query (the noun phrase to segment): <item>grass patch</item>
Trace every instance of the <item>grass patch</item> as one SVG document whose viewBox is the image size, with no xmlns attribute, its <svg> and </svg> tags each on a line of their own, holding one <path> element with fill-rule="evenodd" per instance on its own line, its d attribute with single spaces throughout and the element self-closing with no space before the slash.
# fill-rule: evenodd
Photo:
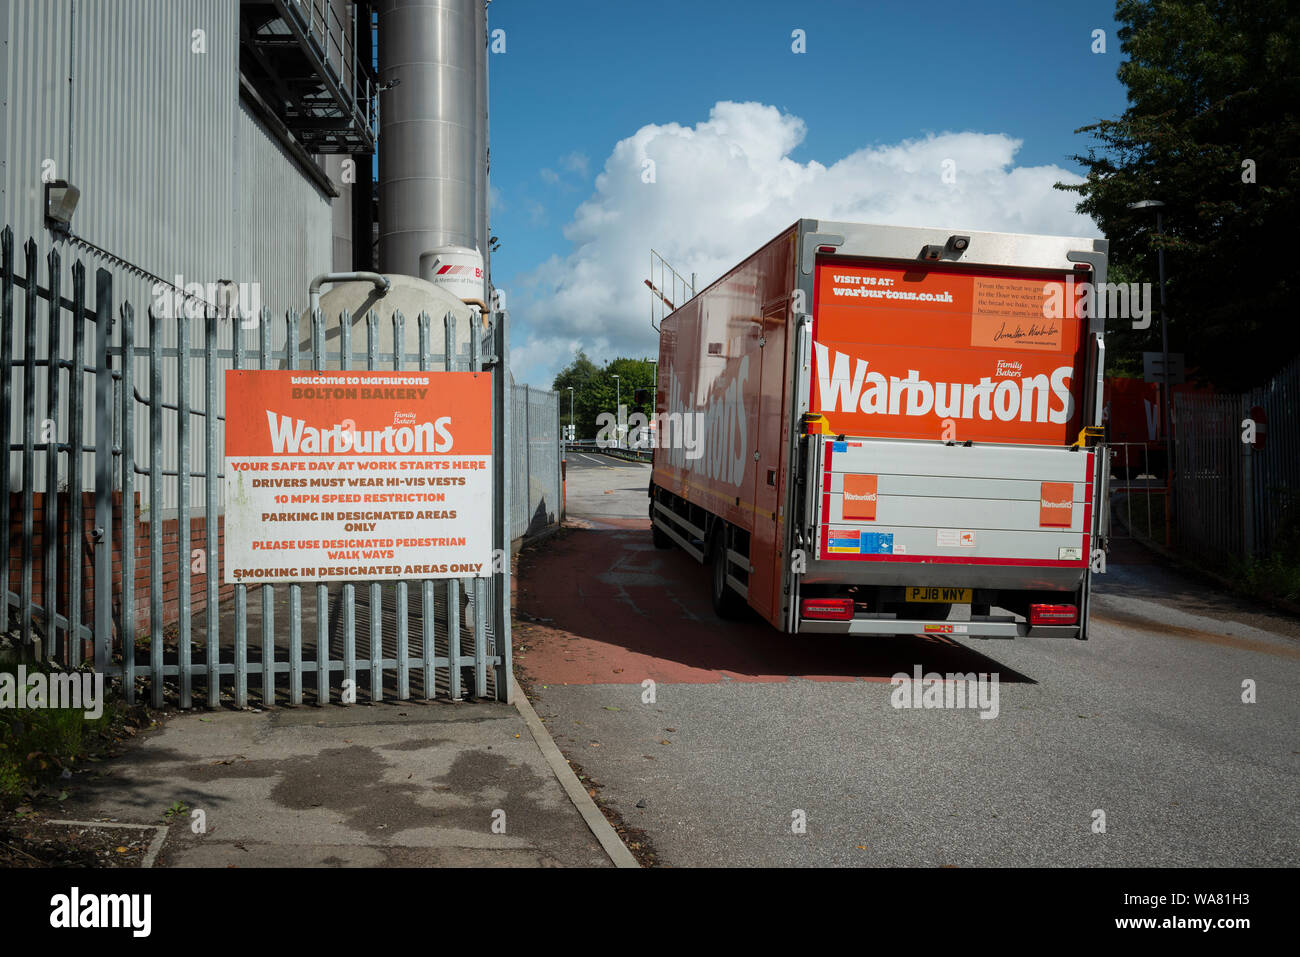
<svg viewBox="0 0 1300 957">
<path fill-rule="evenodd" d="M 1300 561 L 1290 560 L 1279 554 L 1266 558 L 1247 562 L 1238 560 L 1233 561 L 1226 571 L 1243 594 L 1253 598 L 1278 599 L 1300 604 Z"/>
<path fill-rule="evenodd" d="M 22 803 L 43 798 L 64 799 L 70 774 L 80 762 L 96 758 L 105 752 L 120 738 L 148 724 L 151 720 L 143 706 L 130 707 L 109 692 L 106 681 L 102 712 L 97 718 L 87 718 L 83 709 L 42 707 L 32 708 L 7 707 L 0 709 L 0 810 L 8 810 Z M 43 674 L 62 673 L 43 665 L 26 664 L 24 669 L 29 680 L 38 671 Z M 0 674 L 11 675 L 16 683 L 18 664 L 0 664 Z"/>
</svg>

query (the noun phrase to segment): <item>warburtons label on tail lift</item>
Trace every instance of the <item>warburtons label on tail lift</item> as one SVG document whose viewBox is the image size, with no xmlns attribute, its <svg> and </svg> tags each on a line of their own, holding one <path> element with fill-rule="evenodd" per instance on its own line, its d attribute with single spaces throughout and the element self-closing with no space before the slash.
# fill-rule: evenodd
<svg viewBox="0 0 1300 957">
<path fill-rule="evenodd" d="M 491 574 L 491 390 L 489 374 L 468 372 L 283 371 L 233 370 L 226 371 L 224 581 L 249 584 L 343 580 L 485 577 Z"/>
</svg>

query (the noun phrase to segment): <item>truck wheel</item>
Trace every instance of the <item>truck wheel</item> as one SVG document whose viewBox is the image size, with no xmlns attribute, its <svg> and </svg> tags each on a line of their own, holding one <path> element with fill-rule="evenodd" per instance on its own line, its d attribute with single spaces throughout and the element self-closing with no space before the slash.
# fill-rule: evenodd
<svg viewBox="0 0 1300 957">
<path fill-rule="evenodd" d="M 653 546 L 657 549 L 668 549 L 672 547 L 674 543 L 670 537 L 655 523 L 655 509 L 653 501 L 650 506 L 650 513 L 652 537 Z"/>
<path fill-rule="evenodd" d="M 715 532 L 712 541 L 711 553 L 712 559 L 712 607 L 719 618 L 730 620 L 740 617 L 746 604 L 739 594 L 729 587 L 726 582 L 726 574 L 727 564 L 725 538 L 720 532 Z"/>
</svg>

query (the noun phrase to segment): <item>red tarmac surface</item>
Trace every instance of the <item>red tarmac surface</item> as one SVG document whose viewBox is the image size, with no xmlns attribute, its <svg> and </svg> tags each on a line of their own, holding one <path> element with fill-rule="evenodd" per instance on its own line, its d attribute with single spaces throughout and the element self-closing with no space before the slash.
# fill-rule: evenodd
<svg viewBox="0 0 1300 957">
<path fill-rule="evenodd" d="M 711 611 L 708 571 L 679 549 L 659 550 L 652 547 L 647 519 L 605 520 L 603 529 L 570 527 L 521 553 L 518 568 L 518 609 L 515 633 L 516 661 L 536 684 L 638 684 L 648 678 L 667 683 L 778 682 L 794 677 L 819 681 L 887 680 L 897 672 L 911 673 L 915 663 L 937 673 L 999 670 L 1004 681 L 1017 679 L 1004 666 L 943 637 L 864 637 L 784 636 L 756 616 L 746 621 L 721 621 Z M 995 656 L 998 642 L 992 642 L 988 653 Z"/>
</svg>

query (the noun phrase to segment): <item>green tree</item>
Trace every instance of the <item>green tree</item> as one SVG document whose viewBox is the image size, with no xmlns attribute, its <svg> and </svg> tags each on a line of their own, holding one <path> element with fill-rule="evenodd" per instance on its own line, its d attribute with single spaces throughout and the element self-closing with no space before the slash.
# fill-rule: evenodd
<svg viewBox="0 0 1300 957">
<path fill-rule="evenodd" d="M 578 438 L 589 438 L 594 436 L 596 430 L 593 423 L 589 430 L 583 427 L 587 419 L 585 401 L 592 384 L 600 376 L 600 369 L 583 351 L 579 351 L 571 363 L 558 373 L 553 382 L 552 388 L 560 393 L 561 421 L 565 426 L 573 422 L 577 427 L 576 433 Z M 568 390 L 571 386 L 574 390 L 572 403 Z"/>
<path fill-rule="evenodd" d="M 1226 389 L 1260 383 L 1300 350 L 1300 329 L 1294 304 L 1298 272 L 1283 243 L 1300 214 L 1300 3 L 1262 3 L 1257 0 L 1118 0 L 1115 13 L 1124 60 L 1117 75 L 1128 91 L 1129 107 L 1119 119 L 1103 120 L 1078 130 L 1096 139 L 1086 156 L 1074 157 L 1088 170 L 1084 184 L 1056 186 L 1080 194 L 1078 210 L 1091 216 L 1111 242 L 1112 280 L 1151 281 L 1158 302 L 1156 249 L 1165 249 L 1170 349 L 1183 352 L 1202 378 Z M 1111 357 L 1122 367 L 1140 367 L 1140 351 L 1160 348 L 1158 306 L 1149 330 L 1136 332 L 1121 320 L 1112 320 Z M 1128 210 L 1128 204 L 1145 199 L 1163 200 L 1163 232 L 1158 234 L 1152 210 Z"/>
<path fill-rule="evenodd" d="M 561 421 L 566 425 L 570 422 L 568 388 L 573 387 L 573 413 L 577 437 L 581 439 L 595 438 L 599 430 L 598 417 L 603 413 L 618 414 L 618 403 L 620 399 L 629 416 L 638 411 L 648 415 L 654 412 L 654 364 L 648 360 L 620 357 L 598 368 L 581 350 L 571 363 L 556 375 L 552 388 L 561 393 Z M 646 402 L 636 403 L 635 398 L 637 389 L 644 389 L 648 394 Z"/>
</svg>

